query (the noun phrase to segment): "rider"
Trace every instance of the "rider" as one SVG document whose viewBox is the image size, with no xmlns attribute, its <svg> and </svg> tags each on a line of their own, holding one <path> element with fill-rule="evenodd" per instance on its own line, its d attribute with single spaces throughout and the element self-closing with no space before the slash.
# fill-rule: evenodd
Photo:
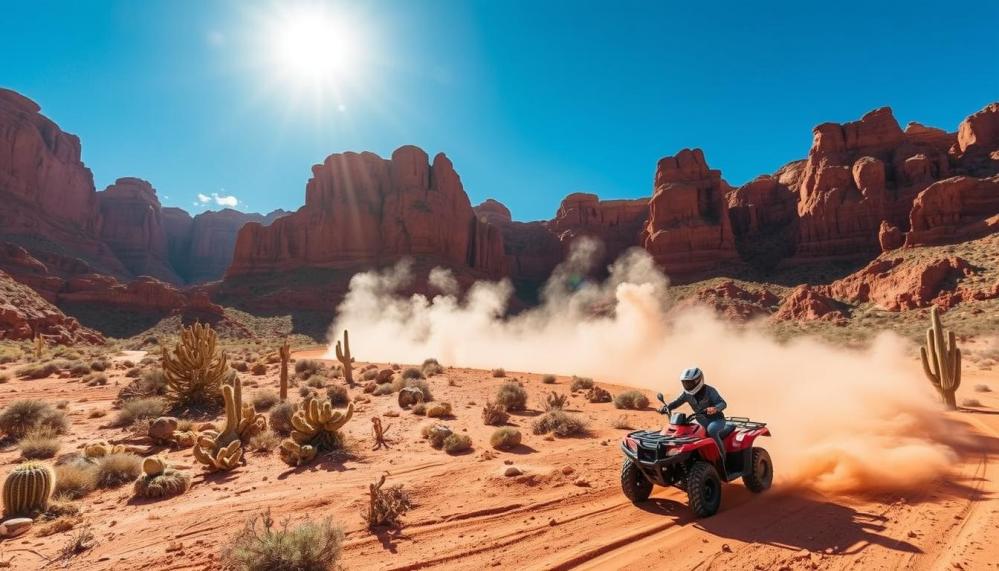
<svg viewBox="0 0 999 571">
<path fill-rule="evenodd" d="M 719 434 L 726 426 L 725 416 L 721 412 L 728 406 L 716 389 L 705 384 L 703 372 L 697 366 L 683 370 L 680 379 L 683 390 L 677 398 L 659 409 L 659 413 L 666 414 L 685 403 L 689 404 L 695 413 L 701 413 L 694 417 L 698 423 L 705 427 L 707 434 L 717 443 L 723 463 L 725 459 L 725 450 Z"/>
</svg>

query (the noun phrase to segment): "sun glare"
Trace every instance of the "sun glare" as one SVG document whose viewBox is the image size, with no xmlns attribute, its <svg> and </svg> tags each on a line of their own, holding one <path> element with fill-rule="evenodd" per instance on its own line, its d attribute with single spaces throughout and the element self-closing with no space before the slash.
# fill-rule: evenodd
<svg viewBox="0 0 999 571">
<path fill-rule="evenodd" d="M 357 41 L 346 22 L 336 19 L 333 15 L 318 7 L 312 7 L 307 9 L 300 9 L 277 16 L 273 25 L 271 52 L 275 71 L 295 81 L 312 84 L 337 84 L 348 79 L 351 74 L 356 71 Z"/>
</svg>

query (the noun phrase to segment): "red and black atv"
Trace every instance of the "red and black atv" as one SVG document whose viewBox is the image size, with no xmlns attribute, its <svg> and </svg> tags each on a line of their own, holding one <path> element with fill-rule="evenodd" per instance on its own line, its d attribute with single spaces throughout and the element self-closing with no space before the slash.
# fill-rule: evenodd
<svg viewBox="0 0 999 571">
<path fill-rule="evenodd" d="M 706 517 L 717 513 L 721 500 L 721 481 L 730 482 L 741 477 L 746 487 L 753 492 L 763 492 L 772 485 L 773 468 L 769 454 L 765 449 L 753 445 L 758 436 L 771 436 L 765 423 L 751 421 L 747 418 L 726 418 L 727 425 L 720 434 L 726 453 L 724 463 L 716 443 L 694 419 L 699 413 L 689 416 L 683 413 L 673 413 L 670 418 L 670 424 L 661 431 L 635 431 L 623 438 L 621 447 L 624 457 L 621 475 L 622 488 L 626 497 L 635 503 L 648 500 L 654 485 L 676 487 L 687 492 L 689 506 L 697 517 Z M 665 404 L 662 393 L 656 397 Z"/>
</svg>

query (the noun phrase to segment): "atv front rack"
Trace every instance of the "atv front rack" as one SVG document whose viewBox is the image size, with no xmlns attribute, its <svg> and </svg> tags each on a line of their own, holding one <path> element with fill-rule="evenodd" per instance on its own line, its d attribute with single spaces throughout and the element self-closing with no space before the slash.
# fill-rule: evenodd
<svg viewBox="0 0 999 571">
<path fill-rule="evenodd" d="M 765 427 L 768 423 L 753 421 L 746 417 L 726 417 L 726 422 L 734 425 L 738 428 L 748 430 L 752 430 Z"/>
</svg>

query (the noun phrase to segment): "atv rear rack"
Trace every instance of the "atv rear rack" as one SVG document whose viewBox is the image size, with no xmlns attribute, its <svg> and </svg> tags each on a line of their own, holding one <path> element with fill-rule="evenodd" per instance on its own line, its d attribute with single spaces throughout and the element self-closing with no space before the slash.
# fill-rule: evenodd
<svg viewBox="0 0 999 571">
<path fill-rule="evenodd" d="M 747 430 L 752 430 L 765 427 L 768 423 L 753 421 L 746 417 L 727 417 L 725 420 L 739 428 Z"/>
</svg>

